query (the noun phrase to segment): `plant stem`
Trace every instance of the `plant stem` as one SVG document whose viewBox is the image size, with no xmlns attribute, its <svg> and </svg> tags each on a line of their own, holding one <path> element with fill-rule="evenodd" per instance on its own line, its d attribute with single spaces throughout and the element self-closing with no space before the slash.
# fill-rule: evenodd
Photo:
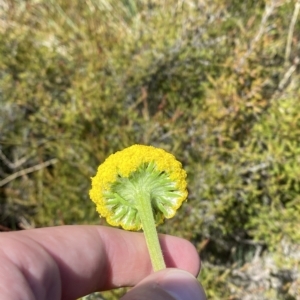
<svg viewBox="0 0 300 300">
<path fill-rule="evenodd" d="M 148 191 L 138 191 L 137 196 L 138 210 L 142 225 L 150 257 L 152 264 L 153 270 L 156 271 L 166 268 L 159 241 L 152 209 L 150 195 Z"/>
</svg>

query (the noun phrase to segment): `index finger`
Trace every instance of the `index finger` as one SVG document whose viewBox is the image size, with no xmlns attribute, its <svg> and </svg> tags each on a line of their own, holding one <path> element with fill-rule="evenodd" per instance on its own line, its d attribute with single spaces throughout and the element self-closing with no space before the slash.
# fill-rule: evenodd
<svg viewBox="0 0 300 300">
<path fill-rule="evenodd" d="M 42 247 L 53 259 L 57 265 L 60 273 L 62 299 L 74 299 L 92 292 L 111 289 L 116 287 L 127 286 L 133 286 L 152 272 L 151 264 L 143 234 L 125 231 L 107 227 L 95 226 L 64 226 L 49 228 L 37 229 L 13 233 L 14 237 L 14 243 L 19 240 L 23 243 L 31 244 L 32 251 L 37 247 Z M 167 267 L 174 267 L 183 269 L 197 276 L 200 265 L 198 254 L 195 249 L 189 242 L 179 238 L 164 235 L 160 235 L 160 240 Z M 39 260 L 38 253 L 36 258 L 39 265 L 44 263 Z M 13 251 L 19 251 L 16 246 Z M 10 235 L 5 233 L 7 239 Z M 9 245 L 6 240 L 5 247 Z M 43 284 L 43 281 L 37 284 Z"/>
</svg>

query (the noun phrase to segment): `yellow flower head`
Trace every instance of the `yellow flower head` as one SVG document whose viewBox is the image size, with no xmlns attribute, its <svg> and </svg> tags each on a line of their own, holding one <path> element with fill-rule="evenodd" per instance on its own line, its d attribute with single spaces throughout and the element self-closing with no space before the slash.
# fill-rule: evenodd
<svg viewBox="0 0 300 300">
<path fill-rule="evenodd" d="M 136 199 L 141 192 L 149 195 L 156 225 L 162 223 L 165 218 L 172 218 L 187 196 L 186 172 L 182 168 L 181 163 L 171 154 L 161 149 L 150 146 L 140 145 L 134 145 L 109 156 L 99 167 L 96 176 L 92 178 L 92 188 L 90 191 L 90 197 L 95 204 L 98 212 L 101 216 L 105 217 L 108 223 L 114 226 L 121 226 L 125 229 L 130 230 L 138 230 L 142 227 L 139 215 L 139 209 Z"/>
</svg>

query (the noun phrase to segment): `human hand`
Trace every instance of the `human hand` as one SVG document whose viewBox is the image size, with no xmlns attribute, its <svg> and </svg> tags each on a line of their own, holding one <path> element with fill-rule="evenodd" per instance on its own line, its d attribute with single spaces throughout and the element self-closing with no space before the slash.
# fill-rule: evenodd
<svg viewBox="0 0 300 300">
<path fill-rule="evenodd" d="M 123 286 L 135 286 L 121 299 L 125 300 L 134 299 L 184 299 L 206 299 L 202 288 L 194 277 L 199 272 L 200 264 L 199 258 L 194 248 L 189 242 L 182 239 L 161 234 L 160 239 L 167 267 L 183 269 L 166 269 L 159 272 L 153 273 L 143 234 L 124 231 L 107 227 L 95 226 L 64 226 L 57 227 L 37 229 L 0 234 L 0 291 L 1 299 L 10 300 L 54 300 L 58 299 L 73 300 L 93 292 L 107 290 Z"/>
</svg>

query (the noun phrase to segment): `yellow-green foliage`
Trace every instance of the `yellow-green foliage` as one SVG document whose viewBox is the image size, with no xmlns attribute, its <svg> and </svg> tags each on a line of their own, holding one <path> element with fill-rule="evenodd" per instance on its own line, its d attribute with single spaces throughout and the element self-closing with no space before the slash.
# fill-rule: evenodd
<svg viewBox="0 0 300 300">
<path fill-rule="evenodd" d="M 12 227 L 24 226 L 24 220 L 37 227 L 67 224 L 102 224 L 88 196 L 90 177 L 95 175 L 97 166 L 111 153 L 135 143 L 151 144 L 173 153 L 184 165 L 188 173 L 189 189 L 189 201 L 173 220 L 167 221 L 160 231 L 185 237 L 194 242 L 204 260 L 204 270 L 200 277 L 211 299 L 236 299 L 232 287 L 232 271 L 251 261 L 259 247 L 270 253 L 285 255 L 278 245 L 282 241 L 299 244 L 300 186 L 300 158 L 299 25 L 296 1 L 241 1 L 235 0 L 189 1 L 135 1 L 91 0 L 77 1 L 7 0 L 0 3 L 0 223 Z M 295 297 L 286 289 L 270 289 L 262 292 L 265 298 L 271 294 L 276 298 Z M 43 167 L 44 162 L 49 162 L 49 166 Z"/>
</svg>

